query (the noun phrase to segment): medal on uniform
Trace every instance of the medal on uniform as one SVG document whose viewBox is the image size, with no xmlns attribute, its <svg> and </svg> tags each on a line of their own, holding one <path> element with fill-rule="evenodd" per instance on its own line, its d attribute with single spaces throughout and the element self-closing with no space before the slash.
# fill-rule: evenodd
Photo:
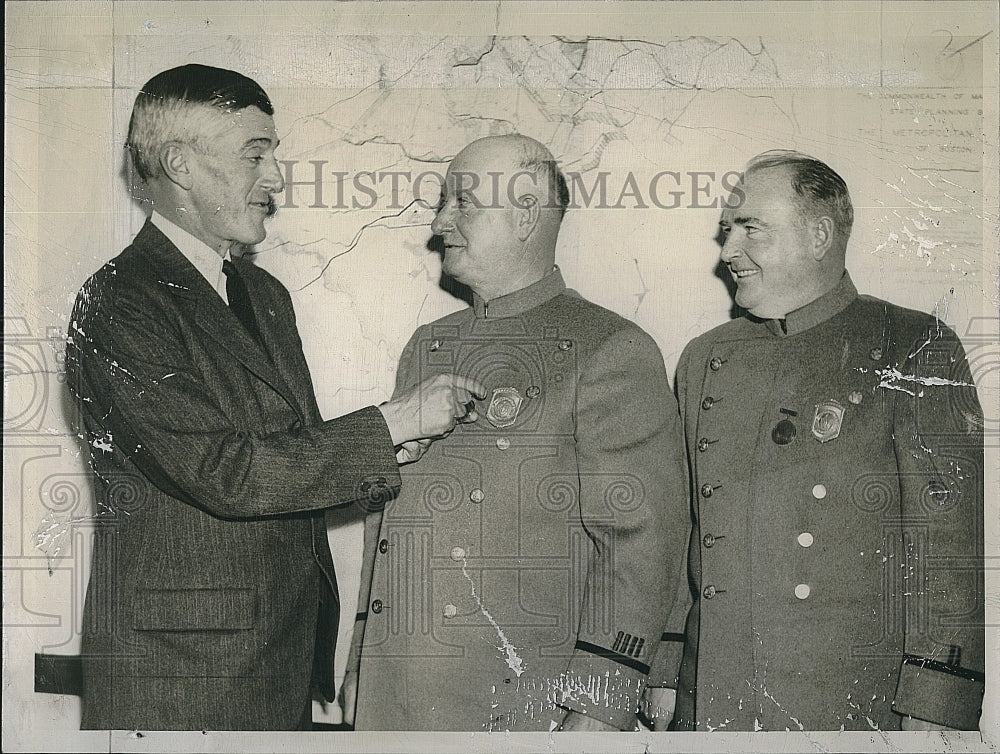
<svg viewBox="0 0 1000 754">
<path fill-rule="evenodd" d="M 487 419 L 494 427 L 503 428 L 514 424 L 523 399 L 516 388 L 510 387 L 495 388 L 486 414 Z"/>
<path fill-rule="evenodd" d="M 812 426 L 812 433 L 815 438 L 822 443 L 828 442 L 838 437 L 842 428 L 845 411 L 844 406 L 835 400 L 831 399 L 816 405 Z"/>
</svg>

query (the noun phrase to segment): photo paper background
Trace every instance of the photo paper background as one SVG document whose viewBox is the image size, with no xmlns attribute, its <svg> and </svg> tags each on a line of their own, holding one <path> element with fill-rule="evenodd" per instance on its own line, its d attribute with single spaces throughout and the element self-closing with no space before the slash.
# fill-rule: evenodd
<svg viewBox="0 0 1000 754">
<path fill-rule="evenodd" d="M 1000 715 L 997 685 L 998 563 L 997 495 L 1000 440 L 997 233 L 997 9 L 992 2 L 337 3 L 9 2 L 6 7 L 4 414 L 4 750 L 274 750 L 279 747 L 328 751 L 449 750 L 733 750 L 996 750 Z M 323 416 L 333 417 L 390 397 L 398 354 L 415 328 L 466 305 L 439 286 L 440 258 L 428 245 L 439 176 L 462 146 L 479 137 L 520 131 L 549 145 L 563 169 L 577 176 L 576 206 L 566 215 L 556 255 L 569 287 L 636 322 L 657 340 L 671 377 L 686 341 L 730 318 L 732 302 L 718 263 L 717 223 L 727 188 L 724 177 L 767 148 L 797 149 L 826 161 L 846 179 L 856 210 L 847 264 L 859 291 L 939 315 L 964 341 L 986 418 L 987 689 L 981 738 L 975 734 L 661 734 L 581 735 L 173 734 L 79 732 L 79 699 L 32 692 L 34 652 L 76 654 L 93 525 L 90 480 L 61 369 L 64 338 L 75 293 L 90 274 L 122 250 L 141 227 L 146 213 L 129 188 L 123 144 L 138 87 L 158 72 L 190 61 L 235 69 L 255 78 L 272 97 L 287 187 L 255 260 L 289 287 Z M 362 530 L 355 510 L 330 512 L 330 536 L 343 602 L 338 669 L 343 670 L 355 609 Z M 316 706 L 315 721 L 339 723 L 339 709 Z"/>
</svg>

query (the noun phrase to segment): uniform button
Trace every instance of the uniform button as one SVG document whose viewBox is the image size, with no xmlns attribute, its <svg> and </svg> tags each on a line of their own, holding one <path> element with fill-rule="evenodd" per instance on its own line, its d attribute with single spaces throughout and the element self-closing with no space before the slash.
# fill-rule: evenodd
<svg viewBox="0 0 1000 754">
<path fill-rule="evenodd" d="M 452 604 L 446 604 L 443 609 L 443 614 L 445 618 L 454 618 L 457 614 L 458 611 L 456 606 Z"/>
<path fill-rule="evenodd" d="M 472 503 L 482 503 L 485 498 L 485 494 L 482 489 L 476 488 L 471 491 L 469 497 Z"/>
<path fill-rule="evenodd" d="M 812 494 L 815 499 L 820 500 L 824 499 L 827 494 L 827 490 L 824 484 L 815 484 L 812 489 Z"/>
<path fill-rule="evenodd" d="M 385 554 L 389 547 L 389 543 L 387 539 L 381 539 L 378 545 L 379 552 Z"/>
<path fill-rule="evenodd" d="M 711 548 L 715 543 L 716 537 L 711 534 L 706 534 L 703 538 L 703 543 L 706 548 Z"/>
<path fill-rule="evenodd" d="M 505 450 L 509 449 L 511 444 L 509 439 L 505 437 L 501 437 L 496 439 L 496 447 L 501 450 Z"/>
<path fill-rule="evenodd" d="M 794 588 L 794 593 L 797 598 L 801 600 L 804 600 L 808 598 L 811 590 L 809 584 L 799 584 Z"/>
<path fill-rule="evenodd" d="M 572 347 L 572 340 L 561 340 L 558 345 L 559 350 L 564 351 L 569 351 Z"/>
<path fill-rule="evenodd" d="M 710 442 L 707 438 L 701 438 L 698 442 L 697 446 L 699 451 L 704 452 L 708 450 Z"/>
<path fill-rule="evenodd" d="M 814 539 L 813 535 L 808 532 L 804 532 L 797 536 L 797 541 L 799 545 L 805 548 L 812 546 Z"/>
<path fill-rule="evenodd" d="M 540 393 L 540 388 L 536 386 L 532 385 L 526 389 L 526 396 L 529 398 L 533 398 L 537 397 Z"/>
<path fill-rule="evenodd" d="M 717 592 L 717 588 L 713 585 L 709 585 L 704 588 L 703 593 L 703 597 L 706 599 L 713 599 Z"/>
<path fill-rule="evenodd" d="M 848 400 L 851 404 L 856 405 L 860 405 L 863 400 L 863 394 L 859 391 L 852 391 L 848 396 Z"/>
<path fill-rule="evenodd" d="M 881 348 L 875 347 L 870 350 L 869 355 L 872 361 L 877 361 L 881 360 L 883 356 L 883 352 Z"/>
<path fill-rule="evenodd" d="M 371 482 L 367 481 L 363 481 L 360 486 L 361 491 L 367 493 L 371 488 Z"/>
<path fill-rule="evenodd" d="M 429 344 L 429 351 L 437 351 L 442 345 L 440 340 L 436 339 Z"/>
<path fill-rule="evenodd" d="M 377 599 L 371 603 L 371 611 L 376 614 L 381 613 L 383 608 L 383 604 L 381 600 Z"/>
<path fill-rule="evenodd" d="M 711 484 L 707 483 L 701 486 L 700 491 L 701 495 L 705 498 L 709 498 L 713 495 L 714 488 Z"/>
<path fill-rule="evenodd" d="M 459 546 L 457 546 L 451 549 L 450 555 L 451 559 L 455 561 L 462 561 L 466 557 L 466 553 L 465 549 Z"/>
<path fill-rule="evenodd" d="M 713 357 L 709 363 L 710 369 L 713 371 L 719 371 L 723 363 L 721 359 L 717 357 Z"/>
<path fill-rule="evenodd" d="M 707 397 L 703 400 L 702 405 L 703 410 L 709 410 L 714 406 L 715 400 L 711 397 Z"/>
</svg>

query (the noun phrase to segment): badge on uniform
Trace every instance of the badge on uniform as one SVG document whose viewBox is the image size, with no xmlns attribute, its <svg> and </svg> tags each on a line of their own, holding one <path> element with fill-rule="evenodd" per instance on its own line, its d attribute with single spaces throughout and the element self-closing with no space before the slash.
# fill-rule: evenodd
<svg viewBox="0 0 1000 754">
<path fill-rule="evenodd" d="M 502 428 L 510 426 L 514 424 L 523 400 L 516 388 L 510 387 L 502 387 L 493 389 L 493 394 L 486 415 L 487 420 L 495 427 Z"/>
<path fill-rule="evenodd" d="M 812 433 L 815 438 L 822 443 L 836 439 L 839 435 L 843 424 L 845 409 L 838 401 L 831 399 L 816 405 L 812 428 Z"/>
</svg>

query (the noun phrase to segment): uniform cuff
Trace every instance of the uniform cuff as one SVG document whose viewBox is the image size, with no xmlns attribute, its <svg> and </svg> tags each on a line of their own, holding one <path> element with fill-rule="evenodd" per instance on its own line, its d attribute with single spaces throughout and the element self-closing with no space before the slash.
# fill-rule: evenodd
<svg viewBox="0 0 1000 754">
<path fill-rule="evenodd" d="M 893 708 L 894 712 L 960 730 L 977 730 L 985 687 L 984 673 L 914 656 L 906 656 L 901 667 Z"/>
<path fill-rule="evenodd" d="M 578 641 L 559 697 L 554 700 L 560 706 L 606 723 L 621 730 L 631 730 L 635 727 L 636 713 L 640 696 L 645 684 L 648 668 L 645 662 L 618 651 L 582 641 Z"/>
<path fill-rule="evenodd" d="M 679 633 L 664 632 L 662 636 L 651 664 L 647 686 L 661 688 L 678 688 L 678 677 L 684 646 L 684 635 Z"/>
</svg>

